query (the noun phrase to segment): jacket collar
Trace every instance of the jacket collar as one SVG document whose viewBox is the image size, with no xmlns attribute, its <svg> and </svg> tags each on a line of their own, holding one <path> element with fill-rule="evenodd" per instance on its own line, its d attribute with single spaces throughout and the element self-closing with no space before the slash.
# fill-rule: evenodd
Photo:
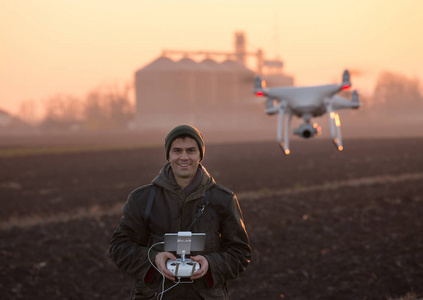
<svg viewBox="0 0 423 300">
<path fill-rule="evenodd" d="M 188 186 L 183 190 L 185 194 L 185 195 L 189 195 L 197 189 L 200 185 L 201 184 L 204 172 L 202 167 L 199 164 L 196 174 L 194 178 Z M 169 165 L 165 171 L 165 173 L 167 177 L 172 183 L 173 184 L 177 184 L 171 166 Z"/>
<path fill-rule="evenodd" d="M 200 164 L 197 172 L 195 176 L 193 181 L 183 190 L 185 196 L 190 198 L 204 195 L 206 189 L 210 188 L 211 186 L 215 184 L 214 180 L 207 171 L 204 166 Z M 169 161 L 161 170 L 157 177 L 153 181 L 153 183 L 167 190 L 177 193 L 181 191 L 180 187 L 176 182 L 174 178 Z"/>
</svg>

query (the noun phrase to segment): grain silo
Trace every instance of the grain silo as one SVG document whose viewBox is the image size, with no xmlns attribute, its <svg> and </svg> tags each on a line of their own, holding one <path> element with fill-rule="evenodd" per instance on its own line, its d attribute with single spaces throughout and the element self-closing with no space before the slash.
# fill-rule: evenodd
<svg viewBox="0 0 423 300">
<path fill-rule="evenodd" d="M 193 123 L 195 119 L 196 96 L 194 92 L 195 82 L 195 76 L 198 64 L 190 59 L 186 58 L 177 62 L 165 57 L 160 57 L 145 67 L 137 71 L 135 75 L 136 89 L 137 121 L 138 126 L 144 129 L 152 128 L 157 129 L 162 128 L 166 128 L 171 124 L 177 124 L 183 122 Z"/>
<path fill-rule="evenodd" d="M 174 82 L 174 74 L 176 74 L 177 67 L 174 61 L 165 57 L 160 57 L 135 73 L 136 105 L 136 114 L 138 127 L 145 128 L 155 128 L 160 126 L 161 118 L 166 118 L 166 112 L 163 111 L 164 100 L 172 98 L 172 93 Z M 166 110 L 172 110 L 176 107 L 170 102 Z"/>
<path fill-rule="evenodd" d="M 196 105 L 196 88 L 195 90 L 196 82 L 196 74 L 199 70 L 199 65 L 191 59 L 187 58 L 183 58 L 176 63 L 177 67 L 177 73 L 174 79 L 175 81 L 175 85 L 174 90 L 176 98 L 179 102 L 179 104 L 185 104 L 191 106 Z"/>
<path fill-rule="evenodd" d="M 238 47 L 235 53 L 221 52 L 164 50 L 163 55 L 135 73 L 137 121 L 138 128 L 142 130 L 156 129 L 161 130 L 167 130 L 173 126 L 183 123 L 188 123 L 206 130 L 239 132 L 254 129 L 265 128 L 268 119 L 263 112 L 265 107 L 258 101 L 254 101 L 252 92 L 255 73 L 242 64 L 248 55 L 256 56 L 258 61 L 258 72 L 268 64 L 263 64 L 262 51 L 247 53 L 244 47 Z M 219 62 L 212 58 L 224 56 L 224 62 Z M 178 55 L 181 57 L 170 59 L 171 55 Z"/>
<path fill-rule="evenodd" d="M 243 65 L 235 61 L 231 60 L 227 60 L 221 63 L 225 67 L 229 74 L 228 79 L 231 87 L 230 92 L 230 99 L 231 103 L 235 104 L 239 104 L 246 96 L 250 96 L 252 83 L 254 78 L 254 72 L 250 70 Z"/>
<path fill-rule="evenodd" d="M 198 74 L 198 79 L 197 84 L 198 90 L 202 91 L 200 99 L 199 97 L 199 102 L 208 108 L 212 108 L 216 106 L 219 102 L 217 94 L 218 90 L 217 81 L 219 73 L 221 66 L 215 61 L 211 59 L 207 58 L 199 63 L 202 67 L 204 71 Z"/>
</svg>

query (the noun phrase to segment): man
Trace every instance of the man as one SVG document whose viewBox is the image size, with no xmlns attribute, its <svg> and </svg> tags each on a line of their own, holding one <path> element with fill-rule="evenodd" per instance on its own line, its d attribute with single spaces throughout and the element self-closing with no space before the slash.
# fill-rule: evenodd
<svg viewBox="0 0 423 300">
<path fill-rule="evenodd" d="M 124 207 L 122 217 L 110 243 L 110 256 L 116 265 L 135 279 L 132 291 L 132 299 L 154 299 L 159 295 L 166 299 L 228 299 L 227 281 L 235 278 L 246 269 L 251 257 L 251 250 L 247 233 L 244 226 L 242 213 L 235 195 L 229 190 L 217 184 L 201 164 L 205 151 L 203 136 L 197 129 L 189 125 L 180 125 L 171 130 L 165 140 L 165 151 L 168 162 L 153 181 L 151 185 L 142 186 L 131 193 Z M 173 274 L 166 268 L 166 260 L 176 260 L 175 254 L 164 252 L 162 243 L 165 233 L 176 233 L 180 231 L 188 231 L 206 234 L 205 252 L 193 254 L 190 258 L 200 264 L 200 269 L 191 276 L 192 283 L 180 283 L 175 285 Z M 155 185 L 154 200 L 148 209 L 149 195 Z M 157 270 L 161 272 L 165 278 L 164 290 L 171 289 L 160 295 L 162 288 L 162 276 Z M 204 200 L 207 193 L 209 201 Z"/>
</svg>

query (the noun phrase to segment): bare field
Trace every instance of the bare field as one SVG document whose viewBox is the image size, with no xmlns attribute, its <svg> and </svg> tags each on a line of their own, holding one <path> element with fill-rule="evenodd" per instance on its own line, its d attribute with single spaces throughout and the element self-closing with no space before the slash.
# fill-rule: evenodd
<svg viewBox="0 0 423 300">
<path fill-rule="evenodd" d="M 228 144 L 207 144 L 204 165 L 218 182 L 235 191 L 241 204 L 254 252 L 250 267 L 240 278 L 230 283 L 231 299 L 381 299 L 398 298 L 410 293 L 423 296 L 423 138 L 400 139 L 356 139 L 344 141 L 345 150 L 339 154 L 326 139 L 292 140 L 291 156 L 283 156 L 275 142 L 243 142 Z M 106 143 L 84 143 L 53 139 L 50 144 L 35 139 L 30 143 L 16 140 L 0 143 L 0 150 L 28 148 L 24 155 L 0 155 L 0 293 L 3 299 L 128 299 L 132 280 L 120 271 L 108 258 L 108 243 L 120 216 L 122 207 L 130 191 L 139 186 L 150 182 L 165 162 L 163 148 L 127 140 L 114 140 L 113 149 Z M 51 150 L 36 154 L 32 149 L 46 146 Z M 59 148 L 68 150 L 73 145 L 73 151 L 54 151 Z"/>
</svg>

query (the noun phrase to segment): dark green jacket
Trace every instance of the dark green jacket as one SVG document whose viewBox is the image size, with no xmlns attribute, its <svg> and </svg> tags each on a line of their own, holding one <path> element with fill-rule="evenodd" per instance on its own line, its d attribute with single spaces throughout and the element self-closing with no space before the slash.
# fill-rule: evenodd
<svg viewBox="0 0 423 300">
<path fill-rule="evenodd" d="M 122 217 L 110 243 L 110 256 L 116 265 L 135 279 L 132 295 L 132 299 L 154 299 L 161 285 L 162 277 L 156 270 L 152 268 L 147 256 L 148 251 L 151 245 L 163 241 L 164 233 L 174 233 L 187 230 L 202 203 L 206 190 L 210 190 L 210 201 L 204 212 L 192 228 L 192 232 L 206 233 L 206 242 L 205 251 L 200 253 L 191 253 L 191 255 L 200 254 L 207 258 L 209 265 L 209 271 L 207 275 L 189 284 L 183 283 L 165 293 L 163 299 L 228 299 L 227 281 L 235 278 L 246 269 L 251 257 L 251 250 L 247 233 L 244 226 L 242 213 L 236 197 L 233 192 L 216 184 L 214 180 L 201 164 L 194 185 L 188 195 L 185 194 L 188 188 L 182 191 L 179 185 L 169 178 L 170 165 L 168 162 L 153 181 L 157 188 L 151 212 L 149 224 L 145 224 L 144 216 L 151 185 L 143 186 L 131 192 L 124 207 Z M 150 258 L 153 263 L 158 252 L 163 251 L 163 245 L 158 245 L 151 249 Z M 174 283 L 166 279 L 166 288 L 171 287 Z"/>
</svg>

